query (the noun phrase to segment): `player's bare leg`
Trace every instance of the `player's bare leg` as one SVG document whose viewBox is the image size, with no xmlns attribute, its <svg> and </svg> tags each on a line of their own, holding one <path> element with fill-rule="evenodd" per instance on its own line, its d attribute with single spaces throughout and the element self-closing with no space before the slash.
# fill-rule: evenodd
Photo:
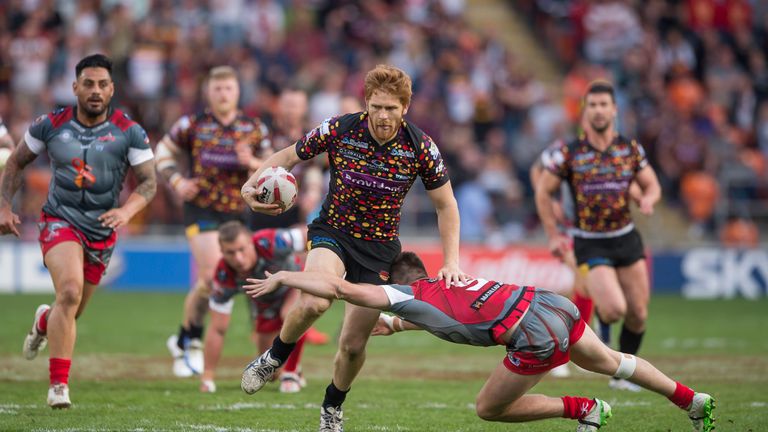
<svg viewBox="0 0 768 432">
<path fill-rule="evenodd" d="M 563 411 L 563 405 L 559 398 L 553 398 L 541 395 L 525 395 L 528 391 L 540 381 L 544 374 L 528 375 L 522 375 L 514 373 L 507 369 L 503 363 L 499 363 L 486 382 L 476 398 L 476 407 L 477 415 L 484 420 L 506 422 L 520 422 L 540 419 L 560 417 Z"/>
<path fill-rule="evenodd" d="M 680 383 L 673 380 L 642 358 L 615 351 L 604 345 L 589 327 L 586 327 L 581 339 L 571 346 L 571 359 L 578 365 L 588 370 L 607 375 L 618 375 L 642 387 L 667 397 L 672 402 L 687 411 L 696 431 L 708 431 L 714 429 L 714 399 L 706 393 L 697 393 Z"/>
<path fill-rule="evenodd" d="M 599 265 L 590 269 L 587 278 L 587 285 L 590 295 L 593 299 L 596 309 L 602 320 L 608 323 L 614 323 L 624 318 L 627 307 L 626 301 L 614 268 L 606 265 Z"/>
<path fill-rule="evenodd" d="M 188 235 L 190 248 L 197 270 L 197 277 L 185 299 L 182 324 L 179 334 L 170 336 L 167 345 L 174 358 L 174 364 L 173 371 L 176 376 L 183 377 L 202 373 L 204 366 L 204 360 L 202 339 L 204 319 L 208 308 L 208 297 L 214 270 L 220 258 L 220 250 L 217 231 L 208 231 Z"/>
<path fill-rule="evenodd" d="M 314 322 L 318 318 L 330 307 L 331 301 L 303 293 L 301 293 L 298 300 L 285 318 L 279 337 L 274 340 L 271 348 L 248 365 L 244 370 L 241 382 L 241 387 L 247 394 L 252 394 L 261 389 L 267 382 L 273 378 L 275 372 L 287 359 L 293 350 L 298 340 Z M 313 271 L 330 272 L 341 277 L 345 271 L 343 263 L 335 253 L 328 249 L 320 248 L 311 250 L 308 254 L 305 265 L 305 271 Z"/>
<path fill-rule="evenodd" d="M 70 406 L 68 383 L 69 373 L 76 337 L 76 317 L 81 309 L 84 291 L 84 280 L 83 269 L 84 259 L 82 246 L 78 243 L 68 241 L 57 244 L 46 253 L 44 260 L 53 281 L 55 292 L 55 300 L 48 315 L 47 335 L 49 340 L 50 364 L 50 386 L 48 396 L 48 404 L 55 408 L 66 408 Z"/>
<path fill-rule="evenodd" d="M 624 293 L 627 305 L 626 315 L 624 321 L 624 325 L 628 331 L 638 334 L 642 334 L 645 330 L 645 325 L 648 313 L 648 306 L 650 299 L 650 286 L 646 260 L 640 260 L 630 266 L 617 268 L 617 275 Z M 634 354 L 631 350 L 626 350 L 620 345 L 621 352 L 627 352 Z"/>
</svg>

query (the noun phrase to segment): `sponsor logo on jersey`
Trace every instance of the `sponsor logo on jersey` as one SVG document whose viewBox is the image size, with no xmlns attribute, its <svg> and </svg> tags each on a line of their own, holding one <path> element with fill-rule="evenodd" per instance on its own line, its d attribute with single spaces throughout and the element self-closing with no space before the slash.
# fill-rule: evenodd
<svg viewBox="0 0 768 432">
<path fill-rule="evenodd" d="M 369 148 L 369 144 L 365 142 L 360 141 L 347 137 L 343 137 L 341 140 L 342 143 L 356 148 L 363 149 L 367 150 Z"/>
<path fill-rule="evenodd" d="M 486 290 L 472 303 L 471 307 L 476 310 L 479 310 L 490 297 L 494 294 L 502 287 L 502 283 L 497 282 Z"/>
<path fill-rule="evenodd" d="M 110 131 L 107 135 L 103 135 L 96 138 L 98 140 L 96 141 L 105 142 L 114 142 L 116 139 L 112 133 Z"/>
<path fill-rule="evenodd" d="M 405 191 L 408 186 L 406 182 L 402 182 L 379 178 L 369 175 L 346 170 L 342 171 L 342 181 L 346 184 L 359 187 L 370 190 L 377 191 L 381 191 L 393 193 L 399 193 Z"/>
<path fill-rule="evenodd" d="M 389 153 L 393 156 L 404 157 L 410 158 L 414 158 L 415 156 L 414 152 L 409 150 L 398 149 L 394 149 Z"/>
<path fill-rule="evenodd" d="M 382 281 L 389 281 L 390 275 L 390 274 L 388 271 L 382 270 L 379 272 L 379 276 Z"/>
<path fill-rule="evenodd" d="M 81 159 L 77 158 L 73 158 L 71 162 L 77 173 L 74 179 L 74 182 L 77 187 L 81 189 L 88 188 L 96 182 L 96 178 L 92 171 L 92 167 L 88 165 Z"/>
</svg>

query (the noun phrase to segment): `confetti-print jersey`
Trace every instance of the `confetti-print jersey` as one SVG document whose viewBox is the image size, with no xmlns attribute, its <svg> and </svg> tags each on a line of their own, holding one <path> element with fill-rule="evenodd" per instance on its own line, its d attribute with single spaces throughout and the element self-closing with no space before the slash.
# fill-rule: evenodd
<svg viewBox="0 0 768 432">
<path fill-rule="evenodd" d="M 635 141 L 618 135 L 605 151 L 600 151 L 591 146 L 585 137 L 568 143 L 561 141 L 555 143 L 542 154 L 542 165 L 568 183 L 575 206 L 575 225 L 572 232 L 575 237 L 602 238 L 621 235 L 633 227 L 629 204 L 629 187 L 638 172 L 648 164 L 643 147 Z"/>
<path fill-rule="evenodd" d="M 178 147 L 189 154 L 191 163 L 191 172 L 190 177 L 198 179 L 199 193 L 190 203 L 202 208 L 209 208 L 219 212 L 230 213 L 244 211 L 245 205 L 240 195 L 241 186 L 248 180 L 248 169 L 237 161 L 236 144 L 241 141 L 247 142 L 257 154 L 259 150 L 270 147 L 267 129 L 258 119 L 239 114 L 233 123 L 224 126 L 207 110 L 199 114 L 181 117 L 173 126 L 168 136 Z"/>
<path fill-rule="evenodd" d="M 301 159 L 306 160 L 327 151 L 331 170 L 329 191 L 319 217 L 321 221 L 356 238 L 377 241 L 389 241 L 398 238 L 401 207 L 406 195 L 418 175 L 427 190 L 434 190 L 450 180 L 437 146 L 429 136 L 411 124 L 403 121 L 395 138 L 382 145 L 377 143 L 368 130 L 368 114 L 364 112 L 330 118 L 311 131 L 296 144 L 296 152 Z"/>
</svg>

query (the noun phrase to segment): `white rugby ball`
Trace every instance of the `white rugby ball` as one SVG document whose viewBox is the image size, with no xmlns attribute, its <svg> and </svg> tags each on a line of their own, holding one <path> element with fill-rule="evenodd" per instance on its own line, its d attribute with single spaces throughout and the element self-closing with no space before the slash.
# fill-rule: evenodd
<svg viewBox="0 0 768 432">
<path fill-rule="evenodd" d="M 257 181 L 257 201 L 268 204 L 278 204 L 284 212 L 294 205 L 297 197 L 297 182 L 294 176 L 283 167 L 274 166 L 263 171 Z"/>
</svg>

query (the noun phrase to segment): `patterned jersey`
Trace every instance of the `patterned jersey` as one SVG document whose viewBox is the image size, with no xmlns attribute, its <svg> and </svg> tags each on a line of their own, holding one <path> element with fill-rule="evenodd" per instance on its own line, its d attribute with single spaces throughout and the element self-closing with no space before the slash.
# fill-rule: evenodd
<svg viewBox="0 0 768 432">
<path fill-rule="evenodd" d="M 648 164 L 643 147 L 635 141 L 618 136 L 605 151 L 600 151 L 591 146 L 585 137 L 568 143 L 561 141 L 555 143 L 542 154 L 542 163 L 544 167 L 568 183 L 569 190 L 575 204 L 575 225 L 572 231 L 574 236 L 588 238 L 601 238 L 617 236 L 629 231 L 633 226 L 629 204 L 629 187 L 638 172 Z"/>
<path fill-rule="evenodd" d="M 441 338 L 453 342 L 481 346 L 504 345 L 501 336 L 518 321 L 528 308 L 536 290 L 532 287 L 522 287 L 515 285 L 475 278 L 464 285 L 453 285 L 446 287 L 445 280 L 429 279 L 422 279 L 408 286 L 402 285 L 384 285 L 391 304 L 389 310 Z"/>
<path fill-rule="evenodd" d="M 97 218 L 107 211 L 118 206 L 118 200 L 128 166 L 134 166 L 150 160 L 154 157 L 146 134 L 143 128 L 118 109 L 110 110 L 104 123 L 91 127 L 86 127 L 77 121 L 75 107 L 65 107 L 40 117 L 27 130 L 24 140 L 31 151 L 38 155 L 46 149 L 50 159 L 52 174 L 47 200 L 42 208 L 44 212 L 67 221 L 85 234 L 89 241 L 97 241 L 107 239 L 114 230 L 103 226 Z"/>
<path fill-rule="evenodd" d="M 237 161 L 236 144 L 241 141 L 247 141 L 254 151 L 260 151 L 271 146 L 268 136 L 268 129 L 257 119 L 239 113 L 236 119 L 229 125 L 222 125 L 210 111 L 206 111 L 193 115 L 181 117 L 172 127 L 167 136 L 182 150 L 188 153 L 191 163 L 191 177 L 199 179 L 200 193 L 190 202 L 199 207 L 212 209 L 219 212 L 231 213 L 244 211 L 245 205 L 240 195 L 240 188 L 248 178 L 248 169 Z"/>
<path fill-rule="evenodd" d="M 387 241 L 396 239 L 399 233 L 400 212 L 405 196 L 418 175 L 428 190 L 436 189 L 449 181 L 448 174 L 437 146 L 430 137 L 404 119 L 395 137 L 381 146 L 371 135 L 368 129 L 368 114 L 364 112 L 330 118 L 311 131 L 296 144 L 296 152 L 301 159 L 307 160 L 327 151 L 331 170 L 329 191 L 319 217 L 321 221 L 356 238 L 378 241 Z"/>
<path fill-rule="evenodd" d="M 213 281 L 213 289 L 210 299 L 212 305 L 226 305 L 221 311 L 231 310 L 233 297 L 242 290 L 247 278 L 266 278 L 265 271 L 272 273 L 282 270 L 296 270 L 300 268 L 296 254 L 304 249 L 304 241 L 303 234 L 297 229 L 265 229 L 254 232 L 252 239 L 257 253 L 257 261 L 253 269 L 248 274 L 239 274 L 221 258 L 215 270 Z M 259 298 L 257 302 L 268 303 L 285 296 L 289 288 L 284 286 L 274 292 Z"/>
</svg>

